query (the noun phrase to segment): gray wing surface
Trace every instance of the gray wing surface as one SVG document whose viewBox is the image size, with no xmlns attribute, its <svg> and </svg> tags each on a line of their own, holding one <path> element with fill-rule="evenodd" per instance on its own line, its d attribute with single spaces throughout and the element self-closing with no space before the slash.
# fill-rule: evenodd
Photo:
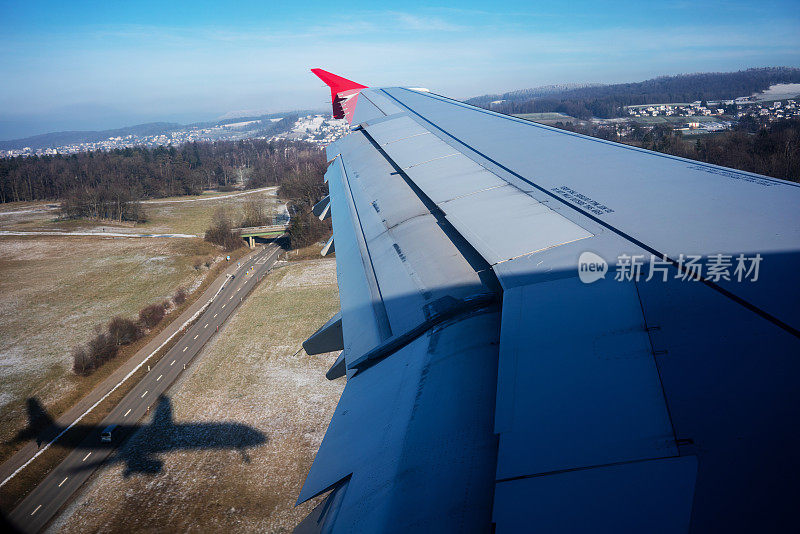
<svg viewBox="0 0 800 534">
<path fill-rule="evenodd" d="M 346 376 L 346 386 L 297 502 L 329 494 L 297 530 L 313 532 L 475 531 L 610 532 L 687 532 L 769 530 L 793 522 L 800 489 L 800 388 L 796 385 L 800 363 L 800 286 L 794 277 L 800 270 L 799 185 L 598 140 L 483 110 L 424 91 L 398 88 L 362 89 L 356 98 L 351 134 L 327 147 L 330 201 L 315 210 L 332 216 L 341 310 L 327 333 L 318 332 L 308 341 L 319 352 L 343 350 L 328 377 Z M 580 281 L 578 261 L 586 251 L 608 262 L 606 275 L 589 284 Z M 692 255 L 731 262 L 727 278 L 689 268 Z M 737 280 L 738 256 L 759 259 L 758 272 Z M 618 279 L 629 258 L 643 258 L 642 276 Z"/>
</svg>

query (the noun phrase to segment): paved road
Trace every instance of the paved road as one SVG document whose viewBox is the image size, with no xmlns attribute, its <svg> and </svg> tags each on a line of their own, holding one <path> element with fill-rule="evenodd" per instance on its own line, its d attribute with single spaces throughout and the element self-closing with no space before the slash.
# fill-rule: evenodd
<svg viewBox="0 0 800 534">
<path fill-rule="evenodd" d="M 67 501 L 94 472 L 94 468 L 80 469 L 105 460 L 114 450 L 97 448 L 95 444 L 99 438 L 99 431 L 111 424 L 133 424 L 156 406 L 159 397 L 180 375 L 204 345 L 249 293 L 259 278 L 269 270 L 277 259 L 281 248 L 270 244 L 241 265 L 234 278 L 228 281 L 211 305 L 139 383 L 127 394 L 98 427 L 98 432 L 88 436 L 81 446 L 72 451 L 9 515 L 9 520 L 18 528 L 25 532 L 39 532 Z"/>
</svg>

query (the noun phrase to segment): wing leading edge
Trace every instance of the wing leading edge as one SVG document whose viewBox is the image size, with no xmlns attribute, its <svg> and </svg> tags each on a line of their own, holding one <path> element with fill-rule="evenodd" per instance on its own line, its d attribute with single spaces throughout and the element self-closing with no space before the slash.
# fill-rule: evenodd
<svg viewBox="0 0 800 534">
<path fill-rule="evenodd" d="M 329 491 L 327 499 L 297 530 L 327 531 L 484 530 L 607 531 L 697 532 L 780 525 L 792 516 L 798 493 L 800 389 L 794 385 L 800 351 L 800 286 L 790 278 L 800 267 L 800 225 L 793 224 L 800 191 L 795 184 L 592 139 L 479 109 L 423 91 L 405 88 L 369 88 L 321 71 L 336 103 L 354 127 L 352 133 L 328 147 L 330 205 L 321 209 L 332 213 L 340 290 L 342 355 L 328 376 L 348 375 L 346 387 L 299 498 L 300 502 Z M 760 255 L 761 277 L 743 282 L 711 276 L 688 277 L 684 259 L 688 255 L 736 257 Z M 586 285 L 578 276 L 578 259 L 588 251 L 607 263 L 608 275 Z M 657 275 L 614 279 L 632 257 L 659 259 Z"/>
</svg>

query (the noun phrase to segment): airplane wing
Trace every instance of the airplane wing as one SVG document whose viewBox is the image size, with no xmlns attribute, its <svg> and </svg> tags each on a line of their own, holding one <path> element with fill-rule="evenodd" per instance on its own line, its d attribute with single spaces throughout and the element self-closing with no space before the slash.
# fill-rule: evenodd
<svg viewBox="0 0 800 534">
<path fill-rule="evenodd" d="M 800 185 L 596 139 L 484 110 L 414 87 L 369 88 L 315 68 L 315 73 L 331 87 L 334 114 L 348 119 L 352 132 L 327 148 L 329 196 L 314 208 L 318 216 L 332 216 L 334 235 L 323 252 L 335 250 L 342 311 L 305 342 L 309 354 L 343 350 L 327 377 L 346 377 L 346 386 L 297 502 L 327 493 L 327 497 L 296 530 L 323 532 L 428 531 L 657 532 L 772 530 L 793 520 L 800 493 L 800 388 L 796 384 L 800 368 L 800 229 Z"/>
</svg>

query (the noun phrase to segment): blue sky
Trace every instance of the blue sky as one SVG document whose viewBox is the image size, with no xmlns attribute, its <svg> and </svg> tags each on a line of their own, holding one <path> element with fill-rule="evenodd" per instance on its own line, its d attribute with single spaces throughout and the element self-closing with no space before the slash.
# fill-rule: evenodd
<svg viewBox="0 0 800 534">
<path fill-rule="evenodd" d="M 368 85 L 421 85 L 456 98 L 556 83 L 640 81 L 658 75 L 705 71 L 726 71 L 757 66 L 800 66 L 800 11 L 796 1 L 656 2 L 506 2 L 501 5 L 467 0 L 453 4 L 407 1 L 403 3 L 310 1 L 284 2 L 162 2 L 4 1 L 0 8 L 0 140 L 64 129 L 101 129 L 157 120 L 184 122 L 209 119 L 237 110 L 275 111 L 327 107 L 327 91 L 307 69 L 318 66 Z"/>
</svg>

